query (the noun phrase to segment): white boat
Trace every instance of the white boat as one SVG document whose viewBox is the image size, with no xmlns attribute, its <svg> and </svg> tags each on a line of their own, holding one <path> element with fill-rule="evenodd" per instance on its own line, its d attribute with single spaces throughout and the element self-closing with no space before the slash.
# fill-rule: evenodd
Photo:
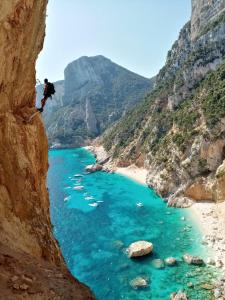
<svg viewBox="0 0 225 300">
<path fill-rule="evenodd" d="M 65 202 L 69 200 L 71 197 L 72 196 L 68 196 L 64 198 L 64 200 Z"/>
<path fill-rule="evenodd" d="M 93 207 L 97 207 L 99 204 L 95 202 L 95 203 L 88 204 L 88 205 Z"/>
<path fill-rule="evenodd" d="M 86 195 L 85 200 L 93 200 L 95 198 L 92 196 L 87 196 Z"/>
<path fill-rule="evenodd" d="M 98 199 L 97 203 L 103 203 L 105 201 L 99 200 Z"/>
<path fill-rule="evenodd" d="M 79 191 L 84 189 L 84 186 L 78 185 L 80 186 L 76 186 L 72 188 L 75 190 L 78 190 Z"/>
<path fill-rule="evenodd" d="M 74 177 L 83 177 L 85 175 L 79 174 L 75 174 Z"/>
<path fill-rule="evenodd" d="M 137 205 L 135 206 L 139 207 L 143 207 L 145 205 L 141 202 L 139 202 L 135 204 Z"/>
</svg>

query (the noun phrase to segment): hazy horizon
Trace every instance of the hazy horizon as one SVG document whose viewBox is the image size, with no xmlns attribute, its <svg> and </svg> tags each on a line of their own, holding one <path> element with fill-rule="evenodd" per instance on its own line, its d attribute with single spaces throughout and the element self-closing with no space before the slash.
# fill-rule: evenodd
<svg viewBox="0 0 225 300">
<path fill-rule="evenodd" d="M 190 19 L 191 9 L 191 0 L 173 0 L 171 4 L 163 0 L 156 1 L 150 0 L 133 0 L 132 2 L 128 0 L 119 1 L 95 0 L 67 0 L 63 3 L 58 0 L 50 0 L 48 6 L 46 24 L 46 35 L 43 49 L 39 56 L 36 68 L 37 72 L 37 79 L 42 80 L 47 77 L 52 81 L 56 81 L 64 79 L 64 69 L 71 62 L 83 56 L 93 56 L 102 55 L 121 66 L 144 77 L 150 78 L 156 75 L 160 69 L 164 65 L 167 53 L 177 38 L 180 31 L 184 24 Z"/>
</svg>

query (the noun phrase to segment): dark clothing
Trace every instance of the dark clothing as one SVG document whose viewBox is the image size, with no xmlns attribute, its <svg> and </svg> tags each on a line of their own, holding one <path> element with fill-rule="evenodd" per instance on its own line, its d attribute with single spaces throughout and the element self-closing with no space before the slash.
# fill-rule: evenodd
<svg viewBox="0 0 225 300">
<path fill-rule="evenodd" d="M 44 93 L 43 94 L 46 98 L 46 96 L 49 97 L 51 96 L 51 94 L 49 90 L 49 83 L 46 83 L 44 87 Z"/>
<path fill-rule="evenodd" d="M 41 108 L 43 109 L 45 105 L 48 98 L 51 97 L 51 93 L 50 95 L 48 88 L 49 89 L 48 83 L 46 83 L 44 89 L 44 94 L 43 92 L 44 97 L 41 101 Z"/>
<path fill-rule="evenodd" d="M 47 96 L 43 96 L 45 97 L 41 100 L 41 108 L 43 109 L 45 105 L 47 100 L 49 97 L 50 96 L 45 95 Z"/>
</svg>

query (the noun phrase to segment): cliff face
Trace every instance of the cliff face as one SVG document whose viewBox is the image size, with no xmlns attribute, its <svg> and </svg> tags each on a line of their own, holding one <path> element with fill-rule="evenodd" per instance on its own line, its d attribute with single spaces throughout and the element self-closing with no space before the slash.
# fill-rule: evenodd
<svg viewBox="0 0 225 300">
<path fill-rule="evenodd" d="M 164 197 L 169 197 L 170 205 L 180 205 L 179 196 L 185 195 L 197 200 L 210 200 L 225 201 L 225 193 L 222 187 L 224 180 L 223 167 L 222 163 L 225 158 L 225 144 L 224 137 L 225 133 L 224 122 L 225 115 L 224 98 L 225 17 L 224 6 L 224 1 L 217 0 L 215 1 L 192 1 L 193 10 L 191 19 L 181 31 L 178 39 L 168 53 L 166 64 L 159 73 L 156 80 L 156 87 L 132 113 L 128 115 L 109 132 L 105 135 L 104 140 L 105 147 L 112 152 L 114 159 L 121 165 L 128 165 L 133 162 L 139 163 L 141 158 L 142 163 L 149 169 L 148 184 L 153 187 Z"/>
<path fill-rule="evenodd" d="M 41 49 L 43 44 L 45 26 L 46 0 L 3 0 L 0 4 L 0 98 L 0 138 L 1 142 L 0 155 L 0 275 L 1 299 L 92 299 L 87 288 L 75 281 L 66 269 L 57 244 L 52 234 L 49 213 L 49 202 L 46 184 L 46 178 L 48 167 L 48 145 L 43 124 L 38 114 L 30 123 L 25 122 L 34 111 L 35 97 L 35 64 L 37 56 Z M 68 290 L 64 291 L 64 284 Z M 63 298 L 63 290 L 66 298 Z"/>
<path fill-rule="evenodd" d="M 78 146 L 82 146 L 94 137 L 98 136 L 110 125 L 117 120 L 128 110 L 136 105 L 146 92 L 152 88 L 154 79 L 150 80 L 140 76 L 114 63 L 110 60 L 101 55 L 93 57 L 89 57 L 85 56 L 78 59 L 69 64 L 65 69 L 65 81 L 56 83 L 56 94 L 53 99 L 48 101 L 44 114 L 44 118 L 50 145 L 59 144 L 64 147 Z M 41 99 L 40 92 L 37 99 Z M 38 91 L 41 91 L 41 87 L 38 87 Z"/>
<path fill-rule="evenodd" d="M 222 0 L 193 0 L 192 3 L 192 8 L 191 29 L 191 36 L 192 40 L 195 40 L 200 34 L 201 36 L 201 32 L 207 24 L 212 23 L 221 13 L 225 11 L 225 2 Z"/>
</svg>

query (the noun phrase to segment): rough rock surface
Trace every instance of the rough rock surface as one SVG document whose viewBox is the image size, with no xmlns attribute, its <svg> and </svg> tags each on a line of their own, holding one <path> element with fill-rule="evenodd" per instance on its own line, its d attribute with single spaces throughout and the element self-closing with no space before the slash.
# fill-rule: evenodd
<svg viewBox="0 0 225 300">
<path fill-rule="evenodd" d="M 225 4 L 224 0 L 193 0 L 192 3 L 192 20 L 191 24 L 192 28 L 192 39 L 196 39 L 204 28 L 205 27 L 205 23 L 207 23 L 211 22 L 216 19 L 219 14 L 224 11 L 225 11 Z"/>
<path fill-rule="evenodd" d="M 43 44 L 45 26 L 46 0 L 1 0 L 0 5 L 0 98 L 0 139 L 1 143 L 0 152 L 0 272 L 0 299 L 94 299 L 88 289 L 73 278 L 67 271 L 57 244 L 52 234 L 49 212 L 49 200 L 46 185 L 46 178 L 48 167 L 48 145 L 43 124 L 38 114 L 29 124 L 25 121 L 34 113 L 35 97 L 35 64 L 37 56 L 41 49 Z"/>
<path fill-rule="evenodd" d="M 177 260 L 173 257 L 169 257 L 165 259 L 165 264 L 169 266 L 173 266 L 177 264 Z"/>
<path fill-rule="evenodd" d="M 185 293 L 180 291 L 178 292 L 174 292 L 176 293 L 171 294 L 170 299 L 173 300 L 187 300 L 188 299 Z"/>
<path fill-rule="evenodd" d="M 141 277 L 137 277 L 133 279 L 132 279 L 129 283 L 131 287 L 135 289 L 146 288 L 148 286 L 148 282 L 146 278 Z"/>
<path fill-rule="evenodd" d="M 151 253 L 153 249 L 153 244 L 149 242 L 145 241 L 138 241 L 131 244 L 128 249 L 128 254 L 130 258 L 143 256 L 147 255 Z"/>
<path fill-rule="evenodd" d="M 93 173 L 99 171 L 101 171 L 103 167 L 102 166 L 101 164 L 91 164 L 93 165 L 89 165 L 85 167 L 85 170 L 88 172 Z"/>
<path fill-rule="evenodd" d="M 196 265 L 203 265 L 204 263 L 203 259 L 201 259 L 201 258 L 197 256 L 193 256 L 189 254 L 185 254 L 184 256 L 183 254 L 183 259 L 186 263 Z"/>
</svg>

